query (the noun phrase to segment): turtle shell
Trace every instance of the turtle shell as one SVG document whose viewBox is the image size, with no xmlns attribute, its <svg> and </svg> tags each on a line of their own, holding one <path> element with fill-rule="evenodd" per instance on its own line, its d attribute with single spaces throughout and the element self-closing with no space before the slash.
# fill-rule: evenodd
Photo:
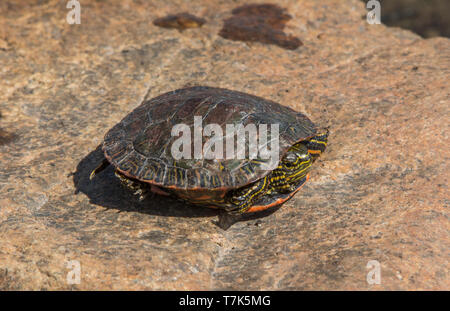
<svg viewBox="0 0 450 311">
<path fill-rule="evenodd" d="M 169 92 L 144 102 L 108 131 L 104 140 L 103 149 L 107 160 L 126 176 L 176 191 L 192 197 L 192 192 L 198 192 L 194 196 L 213 191 L 221 192 L 246 185 L 260 179 L 270 172 L 264 164 L 264 159 L 257 161 L 246 159 L 224 159 L 220 160 L 194 159 L 173 159 L 171 151 L 171 144 L 180 137 L 171 135 L 172 128 L 177 124 L 186 124 L 194 134 L 194 116 L 201 116 L 203 127 L 208 124 L 218 124 L 226 134 L 226 124 L 256 124 L 279 124 L 279 148 L 280 158 L 294 143 L 314 137 L 317 130 L 314 124 L 304 115 L 278 103 L 245 93 L 218 88 L 199 86 L 184 88 Z M 202 147 L 209 138 L 202 135 Z"/>
</svg>

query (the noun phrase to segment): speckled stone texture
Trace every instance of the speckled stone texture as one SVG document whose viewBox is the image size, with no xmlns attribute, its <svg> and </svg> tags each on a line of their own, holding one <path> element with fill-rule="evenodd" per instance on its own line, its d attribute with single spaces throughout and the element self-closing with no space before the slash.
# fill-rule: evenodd
<svg viewBox="0 0 450 311">
<path fill-rule="evenodd" d="M 313 290 L 450 289 L 449 266 L 450 249 L 449 232 L 449 96 L 450 40 L 442 38 L 425 40 L 409 31 L 366 23 L 364 4 L 356 0 L 309 1 L 305 0 L 276 1 L 292 17 L 282 31 L 300 39 L 303 45 L 292 51 L 279 46 L 228 40 L 218 36 L 223 24 L 235 7 L 248 3 L 244 1 L 153 1 L 82 1 L 81 25 L 68 25 L 66 1 L 48 0 L 23 1 L 1 0 L 0 9 L 0 288 L 4 290 L 49 289 L 164 289 Z M 121 186 L 110 167 L 90 183 L 88 176 L 103 156 L 99 147 L 106 132 L 145 99 L 188 85 L 208 85 L 246 92 L 273 100 L 307 114 L 316 123 L 329 127 L 331 132 L 329 148 L 316 164 L 309 181 L 299 193 L 279 210 L 265 217 L 237 223 L 225 232 L 216 225 L 217 213 L 213 210 L 187 207 L 172 200 L 158 197 L 140 202 Z M 182 31 L 154 26 L 153 19 L 185 11 L 207 20 L 203 26 Z M 366 264 L 375 259 L 381 264 L 381 284 L 368 285 Z M 79 260 L 81 267 L 80 284 L 68 284 L 68 260 Z"/>
</svg>

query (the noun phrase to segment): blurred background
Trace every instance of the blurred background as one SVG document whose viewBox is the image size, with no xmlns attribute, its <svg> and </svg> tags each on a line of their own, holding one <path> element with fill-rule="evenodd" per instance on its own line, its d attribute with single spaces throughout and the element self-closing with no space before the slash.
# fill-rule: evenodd
<svg viewBox="0 0 450 311">
<path fill-rule="evenodd" d="M 385 25 L 408 29 L 426 38 L 439 36 L 450 37 L 450 0 L 379 0 L 381 4 L 381 20 Z M 369 2 L 366 0 L 361 0 L 365 3 Z"/>
<path fill-rule="evenodd" d="M 383 23 L 389 26 L 399 27 L 411 30 L 425 38 L 435 37 L 437 36 L 450 37 L 450 0 L 378 0 L 381 4 L 381 19 Z M 0 10 L 13 10 L 25 5 L 37 5 L 46 4 L 49 0 L 0 0 Z M 276 1 L 270 0 L 249 0 L 248 3 L 261 2 L 276 3 Z M 367 4 L 368 0 L 361 0 L 363 2 Z M 104 0 L 97 0 L 98 3 Z"/>
</svg>

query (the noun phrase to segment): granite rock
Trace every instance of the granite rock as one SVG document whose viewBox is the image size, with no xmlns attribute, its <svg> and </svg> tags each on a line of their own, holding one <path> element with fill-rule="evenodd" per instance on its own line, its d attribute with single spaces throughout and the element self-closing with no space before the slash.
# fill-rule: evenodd
<svg viewBox="0 0 450 311">
<path fill-rule="evenodd" d="M 449 267 L 450 241 L 448 176 L 449 166 L 449 96 L 450 40 L 442 38 L 424 39 L 408 31 L 366 23 L 364 3 L 356 0 L 332 0 L 325 2 L 284 0 L 277 2 L 291 17 L 283 29 L 284 34 L 298 38 L 304 44 L 292 50 L 275 45 L 227 40 L 219 35 L 225 20 L 231 18 L 232 10 L 247 3 L 243 1 L 196 1 L 194 6 L 186 1 L 91 1 L 81 3 L 81 24 L 68 24 L 66 4 L 55 0 L 16 1 L 4 0 L 0 5 L 0 288 L 4 290 L 56 289 L 99 290 L 117 289 L 188 290 L 234 289 L 241 290 L 319 290 L 324 289 L 385 290 L 450 289 Z M 100 145 L 105 132 L 146 99 L 188 85 L 206 85 L 238 90 L 270 99 L 303 112 L 316 122 L 331 129 L 329 148 L 316 164 L 309 181 L 295 197 L 275 212 L 260 218 L 237 223 L 225 232 L 216 225 L 217 212 L 209 209 L 189 208 L 171 199 L 157 198 L 140 202 L 121 186 L 109 168 L 93 183 L 87 178 L 102 156 Z M 181 31 L 154 26 L 154 19 L 186 11 L 207 21 L 200 27 Z M 373 260 L 380 263 L 381 284 L 367 283 L 368 262 Z M 80 282 L 72 282 L 74 262 L 80 265 Z"/>
</svg>

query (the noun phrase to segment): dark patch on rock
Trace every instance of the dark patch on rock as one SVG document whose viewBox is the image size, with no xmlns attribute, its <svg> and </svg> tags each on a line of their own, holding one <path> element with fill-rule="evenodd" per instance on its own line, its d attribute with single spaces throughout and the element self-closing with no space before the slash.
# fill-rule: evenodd
<svg viewBox="0 0 450 311">
<path fill-rule="evenodd" d="M 16 135 L 12 133 L 10 133 L 6 131 L 1 128 L 0 129 L 0 145 L 3 145 L 11 143 L 16 137 Z M 0 114 L 0 118 L 2 118 L 1 112 Z"/>
<path fill-rule="evenodd" d="M 186 12 L 173 15 L 168 15 L 164 17 L 159 18 L 153 21 L 154 25 L 165 28 L 174 28 L 180 31 L 190 28 L 198 28 L 205 24 L 206 20 L 202 18 L 193 15 Z"/>
<path fill-rule="evenodd" d="M 225 20 L 224 25 L 219 34 L 223 38 L 236 41 L 257 42 L 268 44 L 274 44 L 289 50 L 294 50 L 302 45 L 302 41 L 294 36 L 285 34 L 283 30 L 287 21 L 293 18 L 288 14 L 286 14 L 284 9 L 272 4 L 254 4 L 250 5 L 245 5 L 232 10 L 233 16 Z"/>
<path fill-rule="evenodd" d="M 15 135 L 11 133 L 9 133 L 1 129 L 0 130 L 0 145 L 3 145 L 11 143 L 15 138 Z"/>
<path fill-rule="evenodd" d="M 153 66 L 158 60 L 158 56 L 164 51 L 177 44 L 179 40 L 173 39 L 166 40 L 160 41 L 150 44 L 146 44 L 138 48 L 132 47 L 122 50 L 121 54 L 125 62 L 132 62 L 137 68 L 141 68 L 147 70 Z"/>
<path fill-rule="evenodd" d="M 160 243 L 168 239 L 170 236 L 166 233 L 162 231 L 158 230 L 153 230 L 142 235 L 141 238 L 149 240 L 153 242 Z"/>
<path fill-rule="evenodd" d="M 285 202 L 283 204 L 261 211 L 252 213 L 236 214 L 231 214 L 224 212 L 219 213 L 219 218 L 217 222 L 214 222 L 215 224 L 224 230 L 228 229 L 233 225 L 238 222 L 247 222 L 253 220 L 262 218 L 270 215 L 279 209 Z M 260 222 L 255 223 L 256 226 L 260 225 Z"/>
</svg>

